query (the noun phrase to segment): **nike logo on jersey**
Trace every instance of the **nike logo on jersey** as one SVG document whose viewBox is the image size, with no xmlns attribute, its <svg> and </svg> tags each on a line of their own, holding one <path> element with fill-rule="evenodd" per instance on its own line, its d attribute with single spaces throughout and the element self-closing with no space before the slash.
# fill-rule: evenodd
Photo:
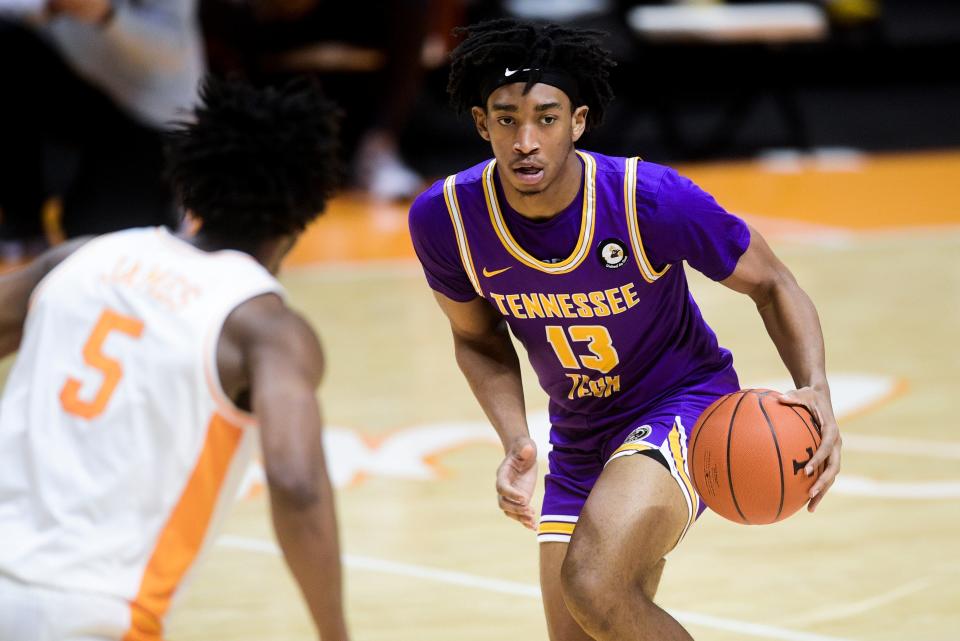
<svg viewBox="0 0 960 641">
<path fill-rule="evenodd" d="M 482 270 L 483 275 L 489 278 L 503 273 L 512 268 L 512 266 L 508 266 L 508 267 L 497 270 L 490 271 L 485 266 Z"/>
</svg>

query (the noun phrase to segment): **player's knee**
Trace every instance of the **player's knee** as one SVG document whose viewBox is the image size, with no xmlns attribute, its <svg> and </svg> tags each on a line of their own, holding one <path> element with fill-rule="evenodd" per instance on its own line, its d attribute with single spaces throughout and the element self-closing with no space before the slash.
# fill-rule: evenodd
<svg viewBox="0 0 960 641">
<path fill-rule="evenodd" d="M 611 590 L 615 590 L 619 582 L 609 567 L 605 566 L 594 556 L 579 552 L 586 547 L 571 545 L 561 568 L 561 587 L 564 600 L 571 614 L 584 629 L 594 632 L 606 629 L 610 623 L 609 610 L 616 606 L 615 599 L 611 598 Z"/>
<path fill-rule="evenodd" d="M 596 553 L 596 547 L 580 540 L 581 545 L 571 544 L 561 568 L 561 585 L 563 598 L 572 616 L 586 632 L 596 635 L 611 631 L 620 611 L 628 601 L 632 620 L 642 622 L 646 611 L 655 607 L 643 588 L 647 577 L 643 571 L 624 572 L 624 566 L 615 559 L 601 559 Z M 636 640 L 644 641 L 648 638 L 642 625 L 636 631 Z M 660 566 L 655 566 L 649 571 L 659 573 Z"/>
</svg>

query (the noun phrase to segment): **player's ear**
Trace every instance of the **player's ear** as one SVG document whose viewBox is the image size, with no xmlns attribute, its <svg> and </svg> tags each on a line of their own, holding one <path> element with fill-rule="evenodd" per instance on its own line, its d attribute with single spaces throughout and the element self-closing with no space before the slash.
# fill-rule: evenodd
<svg viewBox="0 0 960 641">
<path fill-rule="evenodd" d="M 572 130 L 572 138 L 575 143 L 583 134 L 586 128 L 587 116 L 589 109 L 585 104 L 576 108 L 573 113 L 572 118 L 573 125 Z"/>
<path fill-rule="evenodd" d="M 486 122 L 486 114 L 485 110 L 478 106 L 471 107 L 471 113 L 473 117 L 478 134 L 486 141 L 490 141 L 490 136 Z"/>
</svg>

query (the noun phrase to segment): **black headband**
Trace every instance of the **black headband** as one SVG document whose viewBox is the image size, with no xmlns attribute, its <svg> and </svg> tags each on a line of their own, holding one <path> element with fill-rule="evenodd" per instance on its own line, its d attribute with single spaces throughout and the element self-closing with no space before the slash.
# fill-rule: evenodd
<svg viewBox="0 0 960 641">
<path fill-rule="evenodd" d="M 527 83 L 532 80 L 532 84 L 541 83 L 556 87 L 565 93 L 570 100 L 573 110 L 581 105 L 578 81 L 573 76 L 565 70 L 555 68 L 533 69 L 529 68 L 513 69 L 507 67 L 502 71 L 492 72 L 482 85 L 480 94 L 482 105 L 486 107 L 487 100 L 491 94 L 502 86 L 519 82 Z"/>
</svg>

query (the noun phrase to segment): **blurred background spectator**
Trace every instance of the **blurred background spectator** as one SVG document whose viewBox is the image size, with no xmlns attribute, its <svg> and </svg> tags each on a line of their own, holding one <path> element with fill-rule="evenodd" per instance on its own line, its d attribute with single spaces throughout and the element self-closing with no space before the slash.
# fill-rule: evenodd
<svg viewBox="0 0 960 641">
<path fill-rule="evenodd" d="M 422 178 L 401 158 L 400 141 L 421 92 L 427 36 L 438 24 L 447 31 L 455 25 L 456 3 L 425 0 L 386 0 L 378 2 L 331 2 L 320 0 L 205 0 L 202 11 L 212 69 L 219 73 L 240 73 L 257 83 L 272 83 L 292 74 L 310 74 L 319 77 L 327 94 L 345 109 L 344 147 L 352 151 L 352 184 L 381 200 L 413 198 L 424 186 Z"/>
<path fill-rule="evenodd" d="M 611 154 L 638 155 L 664 162 L 751 157 L 784 150 L 801 153 L 846 148 L 870 151 L 955 147 L 960 145 L 960 75 L 946 72 L 945 62 L 960 56 L 960 4 L 954 0 L 728 0 L 478 0 L 462 3 L 462 23 L 508 15 L 602 29 L 611 35 L 605 42 L 620 62 L 612 80 L 617 94 L 604 126 L 587 134 L 580 146 Z M 405 134 L 407 160 L 425 176 L 441 176 L 448 168 L 482 160 L 489 152 L 467 119 L 454 119 L 444 103 L 445 68 L 426 71 L 424 91 Z"/>
<path fill-rule="evenodd" d="M 0 157 L 0 249 L 7 260 L 29 257 L 61 234 L 72 236 L 106 232 L 130 226 L 172 224 L 175 220 L 172 194 L 162 178 L 162 129 L 194 102 L 197 83 L 204 69 L 202 44 L 193 0 L 2 0 L 0 16 L 0 86 L 4 87 L 0 108 L 0 138 L 3 142 Z"/>
<path fill-rule="evenodd" d="M 501 16 L 565 23 L 607 31 L 606 44 L 619 61 L 613 80 L 617 95 L 604 127 L 588 133 L 581 145 L 602 152 L 669 162 L 843 149 L 874 151 L 960 146 L 960 76 L 949 73 L 949 61 L 960 58 L 960 3 L 950 0 L 792 0 L 787 2 L 694 0 L 378 0 L 334 3 L 327 0 L 0 0 L 0 140 L 0 254 L 12 258 L 33 254 L 58 234 L 96 233 L 133 225 L 172 223 L 171 195 L 161 176 L 161 131 L 191 103 L 205 63 L 216 73 L 242 75 L 261 84 L 304 73 L 316 76 L 346 113 L 344 136 L 354 187 L 380 201 L 407 200 L 449 169 L 485 159 L 490 152 L 467 118 L 457 118 L 446 104 L 446 55 L 455 44 L 452 27 Z"/>
</svg>

